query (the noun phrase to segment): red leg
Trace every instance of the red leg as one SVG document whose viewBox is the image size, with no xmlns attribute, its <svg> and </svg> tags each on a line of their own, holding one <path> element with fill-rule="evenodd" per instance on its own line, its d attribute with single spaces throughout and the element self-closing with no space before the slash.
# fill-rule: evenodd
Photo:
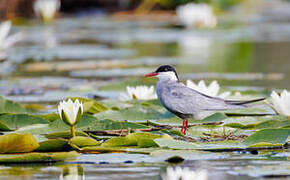
<svg viewBox="0 0 290 180">
<path fill-rule="evenodd" d="M 185 121 L 183 119 L 183 125 L 181 131 L 182 134 L 184 134 Z"/>
<path fill-rule="evenodd" d="M 184 135 L 185 135 L 187 130 L 188 124 L 188 120 L 186 118 L 185 122 L 186 120 L 184 131 Z"/>
</svg>

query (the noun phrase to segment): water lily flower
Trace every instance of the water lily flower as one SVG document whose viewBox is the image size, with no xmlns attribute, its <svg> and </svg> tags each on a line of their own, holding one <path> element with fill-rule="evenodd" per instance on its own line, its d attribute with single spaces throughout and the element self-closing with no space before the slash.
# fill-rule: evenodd
<svg viewBox="0 0 290 180">
<path fill-rule="evenodd" d="M 187 168 L 176 167 L 174 170 L 172 167 L 167 167 L 166 176 L 162 175 L 162 180 L 207 180 L 208 178 L 207 172 L 205 170 L 197 171 L 192 171 Z"/>
<path fill-rule="evenodd" d="M 58 106 L 58 111 L 59 115 L 64 122 L 70 126 L 71 126 L 71 131 L 73 138 L 75 135 L 74 125 L 76 125 L 80 120 L 83 113 L 83 104 L 78 101 L 80 100 L 76 99 L 74 102 L 70 99 L 67 101 L 62 101 Z"/>
<path fill-rule="evenodd" d="M 21 33 L 17 33 L 9 36 L 8 34 L 9 34 L 11 27 L 11 22 L 9 21 L 5 21 L 0 24 L 0 59 L 5 59 L 6 57 L 6 50 L 17 42 L 23 38 L 23 34 Z"/>
<path fill-rule="evenodd" d="M 157 96 L 154 90 L 154 86 L 149 86 L 151 87 L 146 86 L 142 85 L 144 86 L 140 86 L 132 87 L 128 86 L 126 87 L 127 91 L 126 93 L 121 93 L 119 97 L 120 100 L 124 101 L 133 100 L 131 99 L 147 100 L 156 99 L 157 97 Z"/>
<path fill-rule="evenodd" d="M 60 0 L 36 0 L 33 7 L 34 9 L 35 14 L 39 17 L 45 22 L 48 22 L 53 20 L 57 12 L 60 8 Z"/>
<path fill-rule="evenodd" d="M 186 83 L 187 83 L 186 86 L 202 93 L 209 96 L 216 97 L 224 98 L 228 97 L 231 93 L 230 92 L 226 92 L 219 94 L 218 95 L 220 87 L 216 80 L 212 82 L 211 82 L 209 86 L 206 86 L 205 82 L 202 80 L 197 84 L 196 84 L 192 81 L 191 80 L 187 80 Z"/>
<path fill-rule="evenodd" d="M 216 26 L 217 22 L 216 18 L 211 7 L 209 5 L 201 3 L 202 4 L 191 3 L 187 3 L 189 4 L 182 5 L 177 8 L 176 11 L 177 16 L 180 22 L 187 27 L 193 27 L 191 26 L 198 27 L 203 27 L 212 28 Z"/>
<path fill-rule="evenodd" d="M 273 103 L 273 107 L 275 111 L 279 114 L 287 116 L 290 116 L 290 92 L 286 91 L 288 90 L 283 90 L 280 96 L 274 90 L 271 94 L 272 101 Z"/>
</svg>

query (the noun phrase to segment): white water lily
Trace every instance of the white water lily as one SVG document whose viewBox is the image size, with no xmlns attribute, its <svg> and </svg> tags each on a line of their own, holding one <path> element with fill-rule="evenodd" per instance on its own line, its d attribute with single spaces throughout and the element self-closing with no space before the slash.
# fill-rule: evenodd
<svg viewBox="0 0 290 180">
<path fill-rule="evenodd" d="M 182 5 L 177 8 L 176 11 L 177 16 L 180 22 L 187 27 L 193 27 L 191 26 L 198 27 L 203 27 L 212 28 L 216 26 L 217 22 L 216 18 L 211 7 L 209 5 L 201 3 L 202 4 L 191 3 L 187 3 L 189 4 Z"/>
<path fill-rule="evenodd" d="M 157 96 L 154 90 L 154 86 L 150 86 L 150 87 L 144 85 L 142 86 L 138 86 L 134 87 L 128 86 L 126 87 L 127 91 L 126 93 L 121 93 L 119 97 L 120 100 L 124 101 L 133 100 L 131 99 L 147 100 L 156 99 L 157 97 Z"/>
<path fill-rule="evenodd" d="M 219 94 L 220 87 L 216 80 L 212 82 L 207 87 L 205 83 L 202 79 L 198 84 L 196 84 L 192 81 L 191 80 L 187 80 L 186 82 L 186 86 L 190 88 L 200 92 L 206 95 L 214 97 L 226 98 L 227 97 L 231 94 L 230 92 L 226 92 Z"/>
<path fill-rule="evenodd" d="M 60 0 L 36 0 L 33 7 L 34 9 L 35 14 L 39 17 L 45 22 L 48 22 L 53 20 L 57 12 L 60 8 Z"/>
<path fill-rule="evenodd" d="M 11 22 L 9 21 L 5 21 L 0 24 L 0 59 L 2 59 L 6 58 L 6 50 L 17 42 L 23 38 L 23 34 L 22 33 L 18 33 L 11 35 L 9 35 L 9 34 L 11 27 Z"/>
<path fill-rule="evenodd" d="M 272 101 L 273 103 L 273 107 L 277 113 L 282 115 L 289 116 L 290 116 L 290 92 L 286 91 L 288 90 L 283 90 L 280 96 L 274 90 L 271 94 Z"/>
<path fill-rule="evenodd" d="M 62 101 L 58 106 L 58 112 L 62 120 L 67 124 L 71 126 L 75 125 L 81 118 L 81 116 L 83 112 L 83 104 L 78 101 L 80 100 L 76 99 L 74 102 L 70 99 L 67 101 Z"/>
<path fill-rule="evenodd" d="M 208 178 L 207 172 L 205 170 L 197 171 L 192 171 L 187 168 L 176 167 L 174 170 L 172 167 L 167 167 L 166 175 L 162 175 L 162 180 L 207 180 Z"/>
</svg>

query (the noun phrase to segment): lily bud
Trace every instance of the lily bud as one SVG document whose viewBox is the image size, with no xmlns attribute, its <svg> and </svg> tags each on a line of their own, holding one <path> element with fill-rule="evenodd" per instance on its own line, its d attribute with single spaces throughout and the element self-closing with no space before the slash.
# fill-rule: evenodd
<svg viewBox="0 0 290 180">
<path fill-rule="evenodd" d="M 60 117 L 64 122 L 70 126 L 73 126 L 79 122 L 83 113 L 83 104 L 78 101 L 80 100 L 76 99 L 74 102 L 70 99 L 67 101 L 62 101 L 58 106 L 58 112 L 60 116 Z"/>
</svg>

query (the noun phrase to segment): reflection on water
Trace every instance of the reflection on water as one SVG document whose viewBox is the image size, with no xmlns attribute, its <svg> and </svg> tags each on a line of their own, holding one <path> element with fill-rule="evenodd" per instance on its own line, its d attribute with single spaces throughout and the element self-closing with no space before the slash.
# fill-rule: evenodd
<svg viewBox="0 0 290 180">
<path fill-rule="evenodd" d="M 79 157 L 77 161 L 71 161 L 63 163 L 51 164 L 22 164 L 0 165 L 0 179 L 44 179 L 48 180 L 52 179 L 67 180 L 87 180 L 92 179 L 109 180 L 113 179 L 124 180 L 132 180 L 136 179 L 149 180 L 158 180 L 161 178 L 160 174 L 166 174 L 166 166 L 177 166 L 186 167 L 193 171 L 197 171 L 202 169 L 207 171 L 210 180 L 223 180 L 228 179 L 241 180 L 245 179 L 249 180 L 260 179 L 261 177 L 274 176 L 282 180 L 286 180 L 289 175 L 289 163 L 287 160 L 289 153 L 287 150 L 283 152 L 279 150 L 277 151 L 261 151 L 257 156 L 248 152 L 243 152 L 223 153 L 225 156 L 216 159 L 215 154 L 219 156 L 220 153 L 210 153 L 208 157 L 206 156 L 207 152 L 201 152 L 202 156 L 198 157 L 197 153 L 192 160 L 187 160 L 179 164 L 170 164 L 162 160 L 162 155 L 155 157 L 147 155 L 138 155 L 122 153 L 106 154 L 84 154 Z M 190 153 L 188 157 L 190 158 Z"/>
<path fill-rule="evenodd" d="M 73 164 L 71 165 L 66 165 L 62 168 L 62 172 L 59 178 L 59 180 L 84 180 L 85 178 L 85 176 L 83 168 L 81 165 Z"/>
</svg>

